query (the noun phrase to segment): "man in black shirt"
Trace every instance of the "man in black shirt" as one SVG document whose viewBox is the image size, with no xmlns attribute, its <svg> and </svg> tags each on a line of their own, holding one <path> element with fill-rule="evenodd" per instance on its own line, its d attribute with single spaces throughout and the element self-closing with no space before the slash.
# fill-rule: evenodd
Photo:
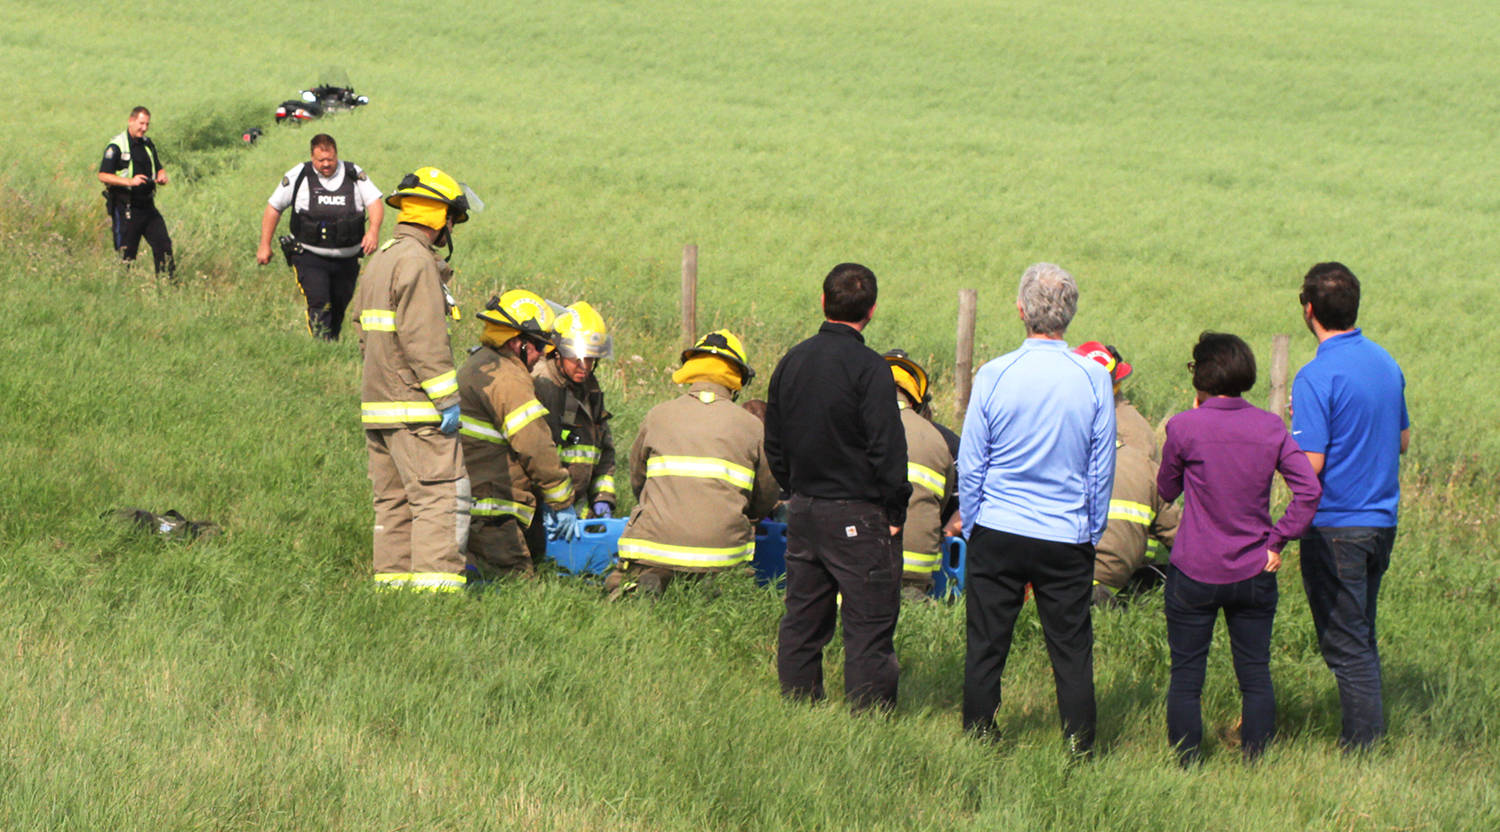
<svg viewBox="0 0 1500 832">
<path fill-rule="evenodd" d="M 880 355 L 866 346 L 861 333 L 873 315 L 877 294 L 875 274 L 862 265 L 847 263 L 836 266 L 824 280 L 822 302 L 826 320 L 815 336 L 794 347 L 780 361 L 770 381 L 765 430 L 765 449 L 773 473 L 784 491 L 789 492 L 786 608 L 778 636 L 778 672 L 783 693 L 791 698 L 823 699 L 822 650 L 832 636 L 842 594 L 846 698 L 852 709 L 895 707 L 899 669 L 892 642 L 900 607 L 902 564 L 901 529 L 910 492 L 905 437 L 897 404 L 897 391 L 890 369 Z"/>
<path fill-rule="evenodd" d="M 97 177 L 106 187 L 105 196 L 112 224 L 113 245 L 127 263 L 135 259 L 141 238 L 145 238 L 152 248 L 155 271 L 159 274 L 164 271 L 173 276 L 172 244 L 163 218 L 154 205 L 155 187 L 168 185 L 168 177 L 153 142 L 145 135 L 150 125 L 151 114 L 147 108 L 138 105 L 132 111 L 125 131 L 114 137 L 106 147 Z"/>
</svg>

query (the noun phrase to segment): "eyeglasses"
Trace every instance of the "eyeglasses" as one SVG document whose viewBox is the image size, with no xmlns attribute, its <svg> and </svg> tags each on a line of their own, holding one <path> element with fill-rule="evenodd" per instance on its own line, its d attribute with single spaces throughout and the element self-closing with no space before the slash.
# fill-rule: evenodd
<svg viewBox="0 0 1500 832">
<path fill-rule="evenodd" d="M 1195 372 L 1196 362 L 1194 361 L 1190 361 L 1186 363 L 1186 369 L 1191 373 Z"/>
</svg>

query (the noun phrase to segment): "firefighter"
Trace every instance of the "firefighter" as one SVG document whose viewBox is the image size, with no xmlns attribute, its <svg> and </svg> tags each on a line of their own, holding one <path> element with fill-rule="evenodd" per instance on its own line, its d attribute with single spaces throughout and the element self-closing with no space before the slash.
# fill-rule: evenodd
<svg viewBox="0 0 1500 832">
<path fill-rule="evenodd" d="M 1115 394 L 1117 434 L 1115 475 L 1106 529 L 1095 549 L 1094 589 L 1093 604 L 1118 607 L 1134 589 L 1152 586 L 1160 582 L 1160 573 L 1151 569 L 1150 562 L 1163 562 L 1174 540 L 1181 513 L 1179 505 L 1163 503 L 1156 489 L 1159 449 L 1149 423 L 1135 408 L 1119 396 L 1120 383 L 1133 371 L 1114 347 L 1095 341 L 1080 345 L 1074 351 L 1101 364 L 1112 376 Z"/>
<path fill-rule="evenodd" d="M 672 376 L 674 383 L 689 385 L 683 395 L 654 407 L 644 419 L 630 453 L 631 487 L 638 502 L 619 542 L 620 565 L 605 581 L 612 598 L 634 585 L 644 594 L 658 595 L 677 575 L 718 573 L 749 561 L 754 553 L 755 522 L 773 510 L 779 491 L 763 450 L 764 428 L 756 417 L 734 403 L 739 391 L 755 377 L 739 339 L 726 329 L 708 333 L 682 353 L 682 365 Z"/>
<path fill-rule="evenodd" d="M 601 316 L 589 303 L 580 301 L 568 307 L 555 321 L 555 349 L 532 370 L 537 398 L 547 410 L 546 421 L 572 478 L 575 500 L 583 502 L 584 516 L 609 518 L 613 516 L 616 499 L 614 479 L 615 451 L 609 423 L 611 415 L 605 408 L 603 392 L 595 376 L 598 361 L 612 356 L 612 339 Z"/>
<path fill-rule="evenodd" d="M 152 249 L 155 272 L 158 276 L 165 271 L 171 280 L 175 275 L 172 243 L 164 220 L 154 202 L 155 188 L 168 185 L 169 178 L 152 140 L 146 137 L 151 121 L 151 113 L 145 106 L 137 106 L 131 111 L 126 130 L 113 138 L 106 147 L 97 175 L 98 180 L 106 186 L 105 197 L 111 220 L 113 246 L 125 263 L 134 262 L 143 236 Z"/>
<path fill-rule="evenodd" d="M 477 346 L 459 371 L 458 382 L 462 399 L 461 434 L 465 458 L 474 486 L 473 518 L 465 566 L 472 580 L 485 581 L 509 575 L 528 577 L 535 575 L 534 557 L 540 556 L 528 544 L 526 530 L 533 522 L 539 505 L 554 536 L 574 540 L 579 534 L 573 485 L 546 423 L 547 410 L 536 397 L 530 370 L 553 344 L 553 310 L 545 300 L 530 291 L 513 289 L 491 299 L 477 317 L 485 324 Z"/>
<path fill-rule="evenodd" d="M 1148 420 L 1127 400 L 1121 396 L 1121 385 L 1134 371 L 1131 365 L 1123 361 L 1119 352 L 1114 346 L 1091 340 L 1076 347 L 1074 352 L 1089 358 L 1104 366 L 1111 376 L 1115 401 L 1117 433 L 1126 444 L 1144 453 L 1154 462 L 1160 463 L 1160 450 L 1155 431 Z"/>
<path fill-rule="evenodd" d="M 902 350 L 896 349 L 884 354 L 898 389 L 897 402 L 907 442 L 907 474 L 912 487 L 903 534 L 903 597 L 914 600 L 924 599 L 932 589 L 933 576 L 941 564 L 940 548 L 943 535 L 944 510 L 954 494 L 956 479 L 953 455 L 945 438 L 935 425 L 921 414 L 930 411 L 929 379 L 926 371 Z"/>
<path fill-rule="evenodd" d="M 375 512 L 373 557 L 376 585 L 452 592 L 464 584 L 462 550 L 467 536 L 470 490 L 458 443 L 459 393 L 447 326 L 452 300 L 445 287 L 453 272 L 446 259 L 438 257 L 435 247 L 447 243 L 451 257 L 453 228 L 483 204 L 468 189 L 437 168 L 425 166 L 408 175 L 385 201 L 399 212 L 394 236 L 371 258 L 352 304 L 358 323 L 360 348 L 363 356 L 362 417 L 366 434 Z"/>
<path fill-rule="evenodd" d="M 339 159 L 336 141 L 330 135 L 319 133 L 310 140 L 310 158 L 286 172 L 264 208 L 256 262 L 263 266 L 272 260 L 272 239 L 283 212 L 291 208 L 290 237 L 282 238 L 284 253 L 295 274 L 305 300 L 308 333 L 325 340 L 339 340 L 346 309 L 353 295 L 359 271 L 359 258 L 375 252 L 384 214 L 380 191 L 357 164 Z"/>
</svg>

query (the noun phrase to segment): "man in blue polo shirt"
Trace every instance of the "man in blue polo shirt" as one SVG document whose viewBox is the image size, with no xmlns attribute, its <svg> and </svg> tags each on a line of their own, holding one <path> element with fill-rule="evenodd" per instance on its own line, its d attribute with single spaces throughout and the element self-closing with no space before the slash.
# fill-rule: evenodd
<svg viewBox="0 0 1500 832">
<path fill-rule="evenodd" d="M 1355 327 L 1361 290 L 1357 278 L 1340 262 L 1317 263 L 1305 276 L 1300 298 L 1305 322 L 1319 342 L 1315 358 L 1298 372 L 1293 387 L 1292 433 L 1322 480 L 1323 494 L 1315 520 L 1300 544 L 1303 581 L 1321 651 L 1337 681 L 1342 709 L 1341 744 L 1350 749 L 1366 748 L 1384 734 L 1380 663 L 1375 624 L 1378 591 L 1389 562 L 1396 531 L 1399 496 L 1399 456 L 1407 451 L 1410 435 L 1402 371 L 1390 354 Z"/>
</svg>

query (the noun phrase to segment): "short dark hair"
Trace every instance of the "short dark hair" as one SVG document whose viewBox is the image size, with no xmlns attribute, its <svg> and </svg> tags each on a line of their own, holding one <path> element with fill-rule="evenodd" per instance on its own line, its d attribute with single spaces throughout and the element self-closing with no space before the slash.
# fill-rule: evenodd
<svg viewBox="0 0 1500 832">
<path fill-rule="evenodd" d="M 1325 262 L 1314 265 L 1304 277 L 1303 286 L 1299 299 L 1302 304 L 1311 304 L 1313 316 L 1325 329 L 1337 331 L 1353 329 L 1356 324 L 1360 297 L 1360 285 L 1358 280 L 1348 268 L 1339 262 Z"/>
<path fill-rule="evenodd" d="M 142 113 L 149 117 L 151 114 L 148 108 L 144 106 L 136 106 L 131 110 L 129 118 L 132 120 Z"/>
<path fill-rule="evenodd" d="M 1193 385 L 1196 390 L 1216 396 L 1237 396 L 1253 387 L 1256 380 L 1256 365 L 1253 353 L 1247 343 L 1237 335 L 1204 331 L 1193 349 Z"/>
<path fill-rule="evenodd" d="M 320 133 L 313 136 L 310 141 L 310 147 L 309 152 L 320 147 L 326 148 L 337 153 L 337 147 L 336 142 L 331 135 L 324 133 Z"/>
<path fill-rule="evenodd" d="M 869 317 L 877 299 L 877 283 L 875 274 L 865 266 L 854 263 L 841 263 L 833 268 L 823 282 L 823 307 L 826 318 L 833 321 L 852 322 L 862 321 Z"/>
</svg>

